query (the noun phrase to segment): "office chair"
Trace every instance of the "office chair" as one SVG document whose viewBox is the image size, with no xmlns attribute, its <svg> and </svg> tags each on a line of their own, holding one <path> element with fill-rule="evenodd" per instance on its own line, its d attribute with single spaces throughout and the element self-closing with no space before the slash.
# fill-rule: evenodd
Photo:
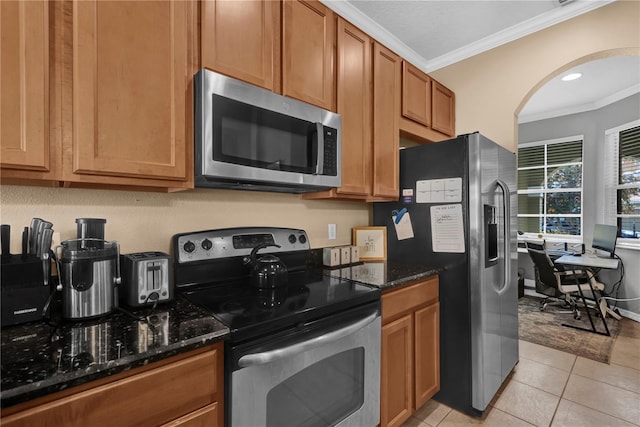
<svg viewBox="0 0 640 427">
<path fill-rule="evenodd" d="M 544 311 L 549 303 L 554 301 L 559 302 L 568 307 L 566 300 L 562 299 L 563 295 L 558 289 L 556 285 L 550 286 L 545 285 L 539 278 L 538 267 L 534 264 L 534 275 L 535 289 L 537 293 L 548 296 L 540 302 L 540 310 Z M 527 250 L 531 249 L 541 251 L 546 251 L 546 241 L 536 242 L 525 241 L 525 246 Z"/>
<path fill-rule="evenodd" d="M 571 308 L 574 319 L 578 320 L 581 316 L 576 300 L 572 295 L 579 292 L 578 285 L 585 295 L 591 295 L 590 282 L 594 291 L 603 291 L 604 285 L 596 281 L 594 276 L 582 270 L 577 270 L 563 271 L 555 266 L 547 253 L 544 249 L 535 249 L 531 245 L 527 245 L 528 253 L 534 264 L 535 268 L 535 273 L 536 291 L 548 296 L 541 304 L 540 310 L 544 311 L 551 299 L 556 299 L 561 298 L 566 307 Z M 595 295 L 591 296 L 595 299 Z"/>
</svg>

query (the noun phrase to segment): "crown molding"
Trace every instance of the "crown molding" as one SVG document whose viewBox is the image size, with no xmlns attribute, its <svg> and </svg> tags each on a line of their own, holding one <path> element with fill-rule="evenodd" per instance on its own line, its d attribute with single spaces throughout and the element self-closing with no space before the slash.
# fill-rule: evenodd
<svg viewBox="0 0 640 427">
<path fill-rule="evenodd" d="M 540 113 L 526 114 L 520 114 L 518 118 L 518 124 L 526 123 L 543 120 L 590 111 L 597 110 L 606 106 L 612 104 L 635 94 L 640 93 L 640 84 L 636 84 L 599 100 L 592 102 L 583 104 L 550 111 L 545 111 Z"/>
<path fill-rule="evenodd" d="M 479 54 L 499 46 L 510 42 L 591 11 L 615 1 L 615 0 L 577 0 L 573 2 L 557 8 L 552 11 L 530 19 L 521 23 L 498 32 L 492 35 L 436 58 L 427 61 L 424 65 L 428 72 L 436 70 Z"/>
<path fill-rule="evenodd" d="M 544 29 L 611 3 L 617 0 L 576 0 L 543 15 L 533 18 L 484 38 L 443 55 L 429 60 L 422 57 L 387 30 L 367 16 L 349 2 L 342 0 L 319 0 L 324 4 L 344 18 L 426 73 L 431 72 L 479 54 L 499 46 Z"/>
<path fill-rule="evenodd" d="M 366 15 L 348 1 L 342 0 L 318 0 L 331 9 L 339 15 L 382 44 L 389 49 L 408 61 L 413 65 L 420 68 L 419 64 L 423 64 L 427 61 L 386 29 Z"/>
</svg>

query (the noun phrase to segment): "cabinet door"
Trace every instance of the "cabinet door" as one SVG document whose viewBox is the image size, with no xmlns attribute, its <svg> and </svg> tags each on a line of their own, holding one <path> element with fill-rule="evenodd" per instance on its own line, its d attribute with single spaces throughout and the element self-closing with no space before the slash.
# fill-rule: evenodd
<svg viewBox="0 0 640 427">
<path fill-rule="evenodd" d="M 407 118 L 428 127 L 431 120 L 431 79 L 426 74 L 407 62 L 403 60 L 402 65 L 402 115 Z"/>
<path fill-rule="evenodd" d="M 341 194 L 352 194 L 366 196 L 370 194 L 372 173 L 371 160 L 372 155 L 371 140 L 371 39 L 364 33 L 342 19 L 338 19 L 338 72 L 337 111 L 342 117 L 342 186 L 336 191 Z"/>
<path fill-rule="evenodd" d="M 190 3 L 183 1 L 78 1 L 73 3 L 73 103 L 72 107 L 73 123 L 73 173 L 181 180 L 186 179 L 187 144 L 193 144 L 192 138 L 187 138 L 187 130 L 193 125 L 185 119 L 191 116 L 192 103 L 187 103 L 187 83 L 189 78 L 187 62 L 187 9 Z"/>
<path fill-rule="evenodd" d="M 416 311 L 414 316 L 415 320 L 415 407 L 417 410 L 425 403 L 440 389 L 439 348 L 439 303 L 436 303 Z"/>
<path fill-rule="evenodd" d="M 381 409 L 380 422 L 381 427 L 402 425 L 411 415 L 413 410 L 413 321 L 411 313 L 382 326 L 381 383 L 380 405 Z"/>
<path fill-rule="evenodd" d="M 334 12 L 316 0 L 285 0 L 283 8 L 283 51 L 282 88 L 283 94 L 318 106 L 335 112 L 335 62 L 336 18 Z"/>
<path fill-rule="evenodd" d="M 280 1 L 230 1 L 208 0 L 202 3 L 201 46 L 202 66 L 275 92 L 279 92 L 280 68 Z"/>
<path fill-rule="evenodd" d="M 374 46 L 373 105 L 373 189 L 372 196 L 396 200 L 399 196 L 399 135 L 401 64 L 401 59 L 391 51 L 376 43 Z"/>
<path fill-rule="evenodd" d="M 49 97 L 49 6 L 47 1 L 4 1 L 0 3 L 0 156 L 3 168 L 43 171 L 49 170 L 49 124 L 48 119 Z"/>
<path fill-rule="evenodd" d="M 455 136 L 455 96 L 453 92 L 435 80 L 432 80 L 432 128 L 437 131 L 450 136 Z"/>
</svg>

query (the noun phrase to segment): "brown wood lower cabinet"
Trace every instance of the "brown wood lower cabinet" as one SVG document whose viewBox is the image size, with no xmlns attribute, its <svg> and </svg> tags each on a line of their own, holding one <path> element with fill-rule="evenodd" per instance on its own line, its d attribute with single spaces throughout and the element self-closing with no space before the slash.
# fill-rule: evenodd
<svg viewBox="0 0 640 427">
<path fill-rule="evenodd" d="M 218 403 L 214 403 L 177 419 L 168 423 L 162 425 L 162 427 L 205 427 L 218 426 L 222 427 L 223 423 L 218 421 L 222 415 L 222 409 Z"/>
<path fill-rule="evenodd" d="M 437 276 L 382 294 L 382 343 L 381 366 L 381 406 L 380 427 L 400 426 L 439 390 L 440 385 L 439 366 L 439 323 L 438 278 Z"/>
<path fill-rule="evenodd" d="M 13 408 L 4 409 L 0 423 L 3 427 L 42 426 L 88 427 L 95 426 L 151 426 L 210 427 L 223 425 L 223 343 L 218 343 L 204 350 L 199 350 L 116 375 L 114 380 L 105 379 L 97 381 L 97 385 L 88 384 L 78 387 L 79 391 L 70 390 L 39 399 L 31 405 L 22 403 L 15 413 Z"/>
</svg>

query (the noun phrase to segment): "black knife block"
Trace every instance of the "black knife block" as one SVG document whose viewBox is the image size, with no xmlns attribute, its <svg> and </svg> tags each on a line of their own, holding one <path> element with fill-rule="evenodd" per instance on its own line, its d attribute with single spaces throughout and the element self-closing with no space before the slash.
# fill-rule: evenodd
<svg viewBox="0 0 640 427">
<path fill-rule="evenodd" d="M 42 319 L 42 311 L 51 291 L 51 285 L 44 286 L 43 261 L 35 256 L 10 255 L 1 257 L 0 282 L 0 311 L 2 327 L 30 322 Z"/>
</svg>

